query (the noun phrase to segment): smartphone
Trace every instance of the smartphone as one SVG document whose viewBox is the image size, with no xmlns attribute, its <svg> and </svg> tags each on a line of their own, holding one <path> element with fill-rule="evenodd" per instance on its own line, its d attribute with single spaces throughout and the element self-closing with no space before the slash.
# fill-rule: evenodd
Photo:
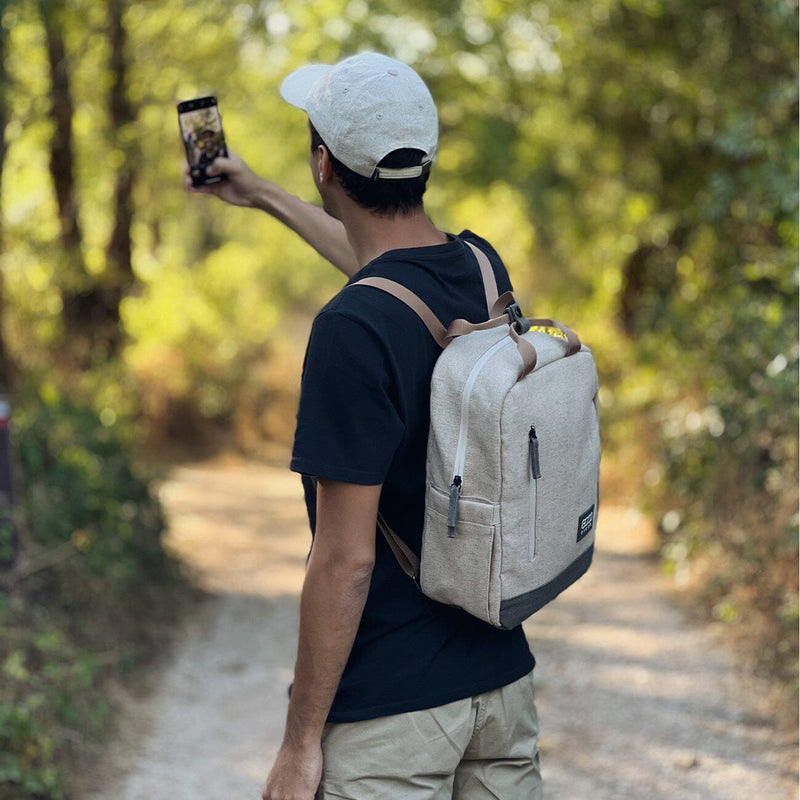
<svg viewBox="0 0 800 800">
<path fill-rule="evenodd" d="M 207 176 L 206 169 L 219 156 L 228 157 L 217 101 L 213 95 L 180 102 L 177 106 L 179 123 L 193 185 L 198 186 L 216 183 L 226 179 L 225 175 Z"/>
</svg>

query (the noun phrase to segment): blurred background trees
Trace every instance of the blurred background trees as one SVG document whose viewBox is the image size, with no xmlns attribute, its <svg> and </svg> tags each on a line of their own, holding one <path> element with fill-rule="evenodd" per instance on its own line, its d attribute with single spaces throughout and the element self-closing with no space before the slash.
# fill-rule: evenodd
<svg viewBox="0 0 800 800">
<path fill-rule="evenodd" d="M 229 146 L 261 173 L 309 200 L 316 199 L 307 171 L 307 138 L 303 115 L 280 101 L 277 87 L 288 70 L 310 61 L 330 62 L 363 49 L 377 49 L 412 63 L 430 85 L 441 111 L 441 149 L 426 205 L 439 226 L 454 231 L 469 227 L 498 244 L 527 311 L 556 315 L 575 326 L 595 350 L 601 371 L 606 495 L 646 507 L 663 535 L 665 565 L 714 618 L 746 630 L 760 663 L 796 687 L 798 418 L 797 217 L 797 0 L 597 0 L 591 4 L 486 0 L 409 0 L 404 5 L 374 0 L 1 0 L 0 22 L 0 393 L 13 389 L 26 488 L 39 487 L 47 448 L 57 476 L 65 458 L 76 458 L 96 493 L 133 493 L 126 477 L 109 489 L 93 471 L 112 440 L 124 460 L 165 458 L 172 452 L 206 454 L 223 445 L 256 454 L 290 439 L 305 335 L 312 316 L 343 280 L 275 221 L 184 192 L 175 103 L 210 92 L 218 96 Z M 30 505 L 29 547 L 47 549 L 71 541 L 90 569 L 128 554 L 139 570 L 153 567 L 151 546 L 120 545 L 119 519 L 104 522 L 86 539 L 86 520 L 59 526 L 37 522 L 38 503 Z M 63 417 L 86 454 L 73 456 L 57 422 Z M 112 499 L 99 504 L 138 520 L 131 507 Z M 145 540 L 158 539 L 158 525 L 150 520 Z"/>
</svg>

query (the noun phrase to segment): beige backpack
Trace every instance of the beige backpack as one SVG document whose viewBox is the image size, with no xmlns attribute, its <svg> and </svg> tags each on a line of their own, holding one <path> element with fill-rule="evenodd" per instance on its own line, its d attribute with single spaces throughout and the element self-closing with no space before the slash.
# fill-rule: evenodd
<svg viewBox="0 0 800 800">
<path fill-rule="evenodd" d="M 490 320 L 477 325 L 458 319 L 446 330 L 421 299 L 399 284 L 384 278 L 367 278 L 357 282 L 388 292 L 412 307 L 444 350 L 435 365 L 431 386 L 425 525 L 420 559 L 379 517 L 379 526 L 402 567 L 431 599 L 461 608 L 499 628 L 512 629 L 585 574 L 592 560 L 597 515 L 600 448 L 596 369 L 592 354 L 571 330 L 551 319 L 524 319 L 510 292 L 498 298 L 493 272 L 485 254 L 470 243 L 483 275 Z"/>
</svg>

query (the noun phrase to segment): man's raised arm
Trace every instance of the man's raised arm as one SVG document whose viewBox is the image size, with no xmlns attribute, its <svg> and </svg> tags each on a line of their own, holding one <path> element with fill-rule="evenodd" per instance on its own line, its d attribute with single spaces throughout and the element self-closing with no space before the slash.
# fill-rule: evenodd
<svg viewBox="0 0 800 800">
<path fill-rule="evenodd" d="M 240 157 L 232 156 L 228 158 L 220 157 L 206 170 L 209 175 L 225 173 L 228 179 L 219 183 L 200 187 L 193 187 L 187 173 L 185 185 L 191 192 L 212 194 L 233 205 L 259 209 L 274 217 L 296 233 L 322 256 L 349 277 L 359 270 L 359 265 L 342 224 L 328 214 L 320 207 L 302 200 L 269 181 L 256 175 Z"/>
</svg>

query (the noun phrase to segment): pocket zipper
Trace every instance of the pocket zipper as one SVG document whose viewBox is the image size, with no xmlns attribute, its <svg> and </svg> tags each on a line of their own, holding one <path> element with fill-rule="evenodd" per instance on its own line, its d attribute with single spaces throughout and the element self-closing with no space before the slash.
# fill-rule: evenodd
<svg viewBox="0 0 800 800">
<path fill-rule="evenodd" d="M 536 433 L 535 426 L 531 425 L 529 432 L 529 445 L 531 472 L 531 476 L 533 480 L 537 480 L 541 477 L 539 453 L 539 441 Z"/>
<path fill-rule="evenodd" d="M 528 436 L 529 442 L 530 484 L 529 515 L 529 560 L 534 561 L 536 554 L 536 523 L 538 496 L 538 481 L 541 477 L 541 473 L 539 453 L 539 442 L 534 425 L 531 425 Z"/>
</svg>

